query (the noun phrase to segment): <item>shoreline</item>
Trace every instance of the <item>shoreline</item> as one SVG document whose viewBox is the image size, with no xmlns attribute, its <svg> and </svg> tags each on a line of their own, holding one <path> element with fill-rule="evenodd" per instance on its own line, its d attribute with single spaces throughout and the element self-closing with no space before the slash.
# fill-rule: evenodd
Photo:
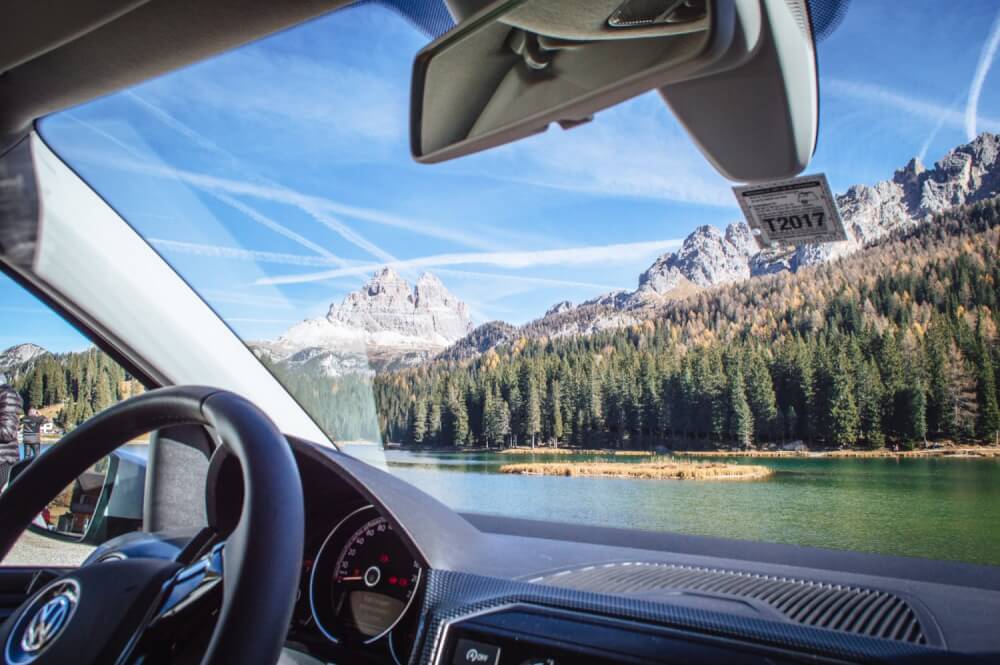
<svg viewBox="0 0 1000 665">
<path fill-rule="evenodd" d="M 633 464 L 617 464 L 609 462 L 549 463 L 531 463 L 509 464 L 501 466 L 499 470 L 500 474 L 576 477 L 594 477 L 651 480 L 716 480 L 721 481 L 744 480 L 759 480 L 770 476 L 775 472 L 768 467 L 757 465 L 735 464 L 704 462 L 675 462 L 645 462 Z"/>
<path fill-rule="evenodd" d="M 636 457 L 653 456 L 660 454 L 655 451 L 645 450 L 599 449 L 567 448 L 553 448 L 549 447 L 541 448 L 535 448 L 516 447 L 498 450 L 497 454 L 514 455 L 574 455 L 591 455 Z"/>
<path fill-rule="evenodd" d="M 764 451 L 672 451 L 673 456 L 695 457 L 769 458 L 912 458 L 935 457 L 968 458 L 1000 458 L 1000 446 L 957 446 L 937 448 L 893 451 L 888 449 L 866 450 Z"/>
<path fill-rule="evenodd" d="M 394 446 L 385 449 L 409 452 L 432 453 L 491 453 L 508 456 L 557 456 L 570 455 L 612 457 L 675 457 L 720 458 L 910 458 L 938 457 L 949 458 L 974 458 L 981 459 L 1000 458 L 1000 446 L 988 445 L 947 445 L 937 448 L 926 448 L 894 451 L 886 448 L 873 450 L 840 449 L 790 450 L 646 450 L 545 447 L 534 448 L 518 447 L 501 449 L 480 447 L 417 447 Z"/>
</svg>

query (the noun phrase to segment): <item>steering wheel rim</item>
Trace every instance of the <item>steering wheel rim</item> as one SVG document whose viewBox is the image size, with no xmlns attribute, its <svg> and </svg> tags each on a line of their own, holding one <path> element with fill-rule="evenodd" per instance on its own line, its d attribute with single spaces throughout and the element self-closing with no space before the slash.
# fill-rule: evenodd
<svg viewBox="0 0 1000 665">
<path fill-rule="evenodd" d="M 267 416 L 250 402 L 228 391 L 199 386 L 180 386 L 152 390 L 112 407 L 77 427 L 27 467 L 0 497 L 0 561 L 5 556 L 31 521 L 54 497 L 88 467 L 136 436 L 165 427 L 186 424 L 209 426 L 240 462 L 244 486 L 244 501 L 240 520 L 225 545 L 222 602 L 217 622 L 202 660 L 202 665 L 230 663 L 276 663 L 294 607 L 303 552 L 304 512 L 301 482 L 295 460 L 286 439 Z M 6 645 L 8 632 L 35 599 L 34 595 L 13 614 L 0 631 Z M 5 661 L 8 649 L 0 644 Z M 44 652 L 34 661 L 43 664 Z M 52 642 L 66 635 L 64 629 Z"/>
</svg>

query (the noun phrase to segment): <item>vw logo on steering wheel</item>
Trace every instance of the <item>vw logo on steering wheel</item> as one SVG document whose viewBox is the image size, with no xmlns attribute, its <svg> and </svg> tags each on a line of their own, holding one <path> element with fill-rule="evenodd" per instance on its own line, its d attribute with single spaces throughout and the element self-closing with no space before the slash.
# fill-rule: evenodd
<svg viewBox="0 0 1000 665">
<path fill-rule="evenodd" d="M 69 579 L 57 582 L 41 593 L 36 601 L 34 612 L 25 612 L 12 632 L 7 645 L 6 654 L 8 662 L 20 665 L 31 662 L 48 646 L 56 639 L 71 617 L 79 601 L 79 586 L 75 580 Z"/>
</svg>

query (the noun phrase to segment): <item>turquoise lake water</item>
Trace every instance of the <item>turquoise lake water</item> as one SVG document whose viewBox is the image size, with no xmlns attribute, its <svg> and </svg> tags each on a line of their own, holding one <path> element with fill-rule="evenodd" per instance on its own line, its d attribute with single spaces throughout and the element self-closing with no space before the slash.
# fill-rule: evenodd
<svg viewBox="0 0 1000 665">
<path fill-rule="evenodd" d="M 938 458 L 898 459 L 834 459 L 800 458 L 725 460 L 730 462 L 769 465 L 775 472 L 769 479 L 757 481 L 630 480 L 623 479 L 508 475 L 498 473 L 501 464 L 534 461 L 577 461 L 593 457 L 390 451 L 384 453 L 389 470 L 458 510 L 562 521 L 814 546 L 1000 565 L 1000 459 Z M 381 460 L 383 453 L 380 449 L 362 450 L 351 447 L 350 454 Z M 649 458 L 617 459 L 625 464 Z"/>
</svg>

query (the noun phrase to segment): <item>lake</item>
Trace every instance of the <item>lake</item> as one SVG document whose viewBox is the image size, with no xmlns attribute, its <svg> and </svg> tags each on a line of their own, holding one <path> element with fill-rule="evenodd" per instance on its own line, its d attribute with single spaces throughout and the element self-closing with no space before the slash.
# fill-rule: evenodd
<svg viewBox="0 0 1000 665">
<path fill-rule="evenodd" d="M 618 527 L 664 531 L 1000 565 L 1000 459 L 949 458 L 873 459 L 792 458 L 724 459 L 728 462 L 770 466 L 776 473 L 762 481 L 626 480 L 622 479 L 510 475 L 498 473 L 501 464 L 537 461 L 583 461 L 594 457 L 559 455 L 504 455 L 493 453 L 449 453 L 390 450 L 384 453 L 390 470 L 457 510 Z M 347 453 L 380 462 L 383 452 L 374 446 L 350 446 Z M 626 464 L 651 458 L 618 459 Z"/>
</svg>

